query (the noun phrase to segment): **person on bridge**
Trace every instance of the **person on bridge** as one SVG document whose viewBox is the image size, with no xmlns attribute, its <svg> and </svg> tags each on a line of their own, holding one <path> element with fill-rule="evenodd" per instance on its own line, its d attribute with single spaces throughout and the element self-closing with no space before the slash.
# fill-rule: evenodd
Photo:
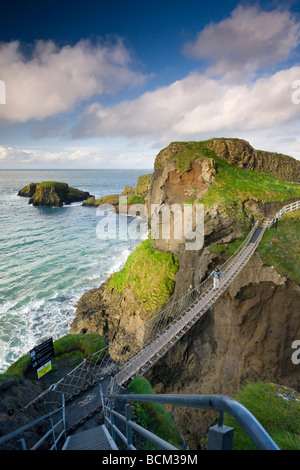
<svg viewBox="0 0 300 470">
<path fill-rule="evenodd" d="M 222 272 L 217 266 L 211 273 L 209 276 L 209 279 L 213 274 L 214 284 L 214 290 L 219 288 L 219 283 L 221 275 L 224 277 L 226 276 L 222 273 Z"/>
</svg>

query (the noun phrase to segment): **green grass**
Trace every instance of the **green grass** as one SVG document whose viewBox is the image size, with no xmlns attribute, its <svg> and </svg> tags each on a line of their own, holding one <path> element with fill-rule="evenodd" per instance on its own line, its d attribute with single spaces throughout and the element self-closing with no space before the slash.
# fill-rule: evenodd
<svg viewBox="0 0 300 470">
<path fill-rule="evenodd" d="M 62 358 L 71 353 L 78 352 L 76 360 L 89 356 L 91 354 L 100 350 L 106 346 L 103 338 L 97 334 L 68 334 L 53 342 L 54 348 L 54 359 L 58 361 Z M 10 366 L 4 374 L 20 374 L 23 376 L 31 365 L 30 355 L 26 354 L 21 357 Z"/>
<path fill-rule="evenodd" d="M 145 199 L 142 197 L 134 195 L 127 197 L 127 203 L 130 204 L 143 204 L 145 203 Z"/>
<path fill-rule="evenodd" d="M 206 209 L 216 204 L 228 207 L 235 207 L 240 210 L 244 201 L 249 200 L 255 200 L 264 203 L 274 201 L 283 201 L 300 196 L 300 186 L 285 182 L 269 174 L 256 171 L 247 171 L 243 169 L 229 164 L 218 157 L 215 152 L 207 148 L 207 144 L 211 141 L 204 141 L 200 142 L 173 142 L 164 152 L 169 151 L 166 161 L 175 161 L 180 172 L 190 168 L 192 161 L 198 157 L 214 159 L 217 165 L 217 173 L 213 184 L 208 192 L 203 197 L 200 202 L 204 203 Z M 156 164 L 159 168 L 163 166 L 159 153 Z M 165 155 L 162 150 L 161 155 Z"/>
<path fill-rule="evenodd" d="M 273 227 L 266 231 L 258 247 L 258 251 L 263 261 L 268 265 L 274 266 L 274 267 L 282 276 L 286 276 L 297 283 L 300 284 L 300 210 L 298 210 L 293 212 L 285 214 L 278 223 L 277 228 Z"/>
<path fill-rule="evenodd" d="M 146 193 L 148 185 L 152 176 L 152 172 L 151 174 L 142 175 L 138 177 L 135 191 L 136 195 L 140 195 L 144 196 Z"/>
<path fill-rule="evenodd" d="M 45 181 L 40 183 L 41 186 L 55 186 L 55 188 L 63 190 L 67 190 L 68 189 L 68 185 L 69 184 L 60 182 L 52 181 Z"/>
<path fill-rule="evenodd" d="M 119 204 L 119 195 L 114 194 L 112 195 L 105 196 L 101 198 L 95 200 L 95 205 L 108 204 L 115 205 Z"/>
<path fill-rule="evenodd" d="M 238 249 L 245 239 L 245 237 L 241 238 L 239 238 L 229 243 L 225 244 L 218 244 L 214 245 L 211 249 L 212 252 L 218 254 L 223 254 L 227 255 L 228 258 L 232 256 L 234 252 Z"/>
<path fill-rule="evenodd" d="M 246 171 L 240 168 L 231 165 L 223 161 L 217 157 L 214 157 L 218 165 L 218 169 L 215 181 L 212 187 L 203 197 L 203 202 L 205 206 L 210 207 L 215 204 L 227 206 L 232 206 L 236 204 L 240 205 L 246 200 L 252 200 L 264 203 L 275 201 L 283 201 L 300 196 L 300 186 L 282 181 L 269 174 L 265 174 L 257 171 Z"/>
<path fill-rule="evenodd" d="M 179 266 L 178 261 L 171 253 L 165 253 L 152 248 L 152 240 L 149 238 L 139 245 L 129 256 L 122 270 L 112 275 L 109 287 L 119 293 L 127 287 L 131 287 L 137 296 L 138 305 L 141 306 L 144 312 L 155 309 L 167 302 L 173 291 L 175 283 L 174 278 Z"/>
<path fill-rule="evenodd" d="M 215 152 L 207 148 L 208 141 L 195 142 L 191 141 L 192 142 L 174 142 L 170 144 L 170 149 L 177 149 L 170 154 L 168 160 L 171 161 L 175 161 L 180 172 L 181 172 L 189 168 L 191 164 L 194 159 L 199 157 L 206 158 L 213 158 L 216 156 Z M 160 159 L 158 154 L 157 163 L 160 164 Z"/>
<path fill-rule="evenodd" d="M 251 412 L 282 450 L 300 450 L 300 403 L 285 400 L 275 394 L 273 385 L 266 383 L 249 383 L 236 394 L 235 399 L 245 406 Z M 224 421 L 225 425 L 234 427 L 234 450 L 256 450 L 255 446 L 238 424 L 231 416 L 226 414 Z"/>
<path fill-rule="evenodd" d="M 71 351 L 78 350 L 86 357 L 98 351 L 106 346 L 104 339 L 100 335 L 91 333 L 92 334 L 69 334 L 64 336 L 60 338 L 54 342 L 54 353 L 56 357 L 67 353 Z"/>
<path fill-rule="evenodd" d="M 181 449 L 181 440 L 171 415 L 161 404 L 155 403 L 138 402 L 133 405 L 133 408 L 132 418 L 139 424 L 176 447 Z M 149 382 L 144 377 L 137 377 L 130 383 L 129 387 L 130 391 L 135 394 L 154 394 L 153 390 Z M 158 449 L 152 443 L 148 441 L 142 450 L 147 450 Z"/>
</svg>

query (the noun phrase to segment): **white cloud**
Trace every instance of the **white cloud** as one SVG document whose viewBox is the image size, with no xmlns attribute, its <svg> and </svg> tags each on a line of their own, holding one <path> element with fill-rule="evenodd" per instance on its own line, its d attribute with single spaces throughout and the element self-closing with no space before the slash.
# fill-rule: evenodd
<svg viewBox="0 0 300 470">
<path fill-rule="evenodd" d="M 207 133 L 213 134 L 219 131 L 229 132 L 233 129 L 241 131 L 249 131 L 278 126 L 300 118 L 300 105 L 292 104 L 292 84 L 295 79 L 300 76 L 300 67 L 292 67 L 289 69 L 280 71 L 268 78 L 261 78 L 252 83 L 233 84 L 219 79 L 213 79 L 205 75 L 193 74 L 171 85 L 152 92 L 147 92 L 137 99 L 132 101 L 125 101 L 114 106 L 106 108 L 97 103 L 90 106 L 87 110 L 81 121 L 73 130 L 73 137 L 102 136 L 122 136 L 129 137 L 152 136 L 164 142 L 189 138 L 198 138 L 200 134 Z"/>
<path fill-rule="evenodd" d="M 212 23 L 205 27 L 198 35 L 195 41 L 186 43 L 183 50 L 186 55 L 197 59 L 207 59 L 213 62 L 211 72 L 218 73 L 248 73 L 274 65 L 286 59 L 294 48 L 299 44 L 300 26 L 295 17 L 287 10 L 282 11 L 278 9 L 270 11 L 262 11 L 256 6 L 247 7 L 239 6 L 232 12 L 230 17 L 223 20 L 218 23 Z"/>
<path fill-rule="evenodd" d="M 60 149 L 54 148 L 38 148 L 10 146 L 0 145 L 0 169 L 5 169 L 16 168 L 20 169 L 25 168 L 86 168 L 122 168 L 126 169 L 131 168 L 152 168 L 155 156 L 152 149 L 148 150 L 145 149 L 145 142 L 132 148 L 124 140 L 116 142 L 112 144 L 104 140 L 97 145 L 83 145 L 79 147 L 71 146 L 66 146 Z"/>
<path fill-rule="evenodd" d="M 151 92 L 145 93 L 135 100 L 122 102 L 110 107 L 104 107 L 98 101 L 87 107 L 80 121 L 72 130 L 73 139 L 95 136 L 120 136 L 136 139 L 140 137 L 152 138 L 163 145 L 175 140 L 199 140 L 216 136 L 232 136 L 261 135 L 268 130 L 276 139 L 284 125 L 284 132 L 289 135 L 288 125 L 295 125 L 300 119 L 300 105 L 292 104 L 293 82 L 300 77 L 300 66 L 289 66 L 281 70 L 274 69 L 265 75 L 255 75 L 259 68 L 270 66 L 288 58 L 290 53 L 299 44 L 300 23 L 287 11 L 274 10 L 269 12 L 262 11 L 255 7 L 237 7 L 230 17 L 217 24 L 212 23 L 200 32 L 195 42 L 186 45 L 185 52 L 198 58 L 211 57 L 215 64 L 204 73 L 191 73 L 185 78 Z"/>
<path fill-rule="evenodd" d="M 153 160 L 152 152 L 176 140 L 199 140 L 221 136 L 246 138 L 254 147 L 290 154 L 299 159 L 298 143 L 300 106 L 292 103 L 293 83 L 300 78 L 300 66 L 286 66 L 280 70 L 278 63 L 287 59 L 299 42 L 300 25 L 290 12 L 277 10 L 265 12 L 255 7 L 237 7 L 229 18 L 209 25 L 199 34 L 194 42 L 185 45 L 185 52 L 198 59 L 212 58 L 212 66 L 203 73 L 192 72 L 186 77 L 171 84 L 143 94 L 136 99 L 123 101 L 111 106 L 105 106 L 95 97 L 105 93 L 110 93 L 122 87 L 141 83 L 145 80 L 144 76 L 132 70 L 131 55 L 120 40 L 114 45 L 93 45 L 87 41 L 81 41 L 75 45 L 58 49 L 52 41 L 38 41 L 29 60 L 22 54 L 18 41 L 0 46 L 0 62 L 1 78 L 7 81 L 7 105 L 0 107 L 1 118 L 24 122 L 29 119 L 43 119 L 30 129 L 33 138 L 60 136 L 61 139 L 68 136 L 67 130 L 70 121 L 60 113 L 69 111 L 82 101 L 89 99 L 89 103 L 77 124 L 69 130 L 74 140 L 99 136 L 98 150 L 84 147 L 49 152 L 32 149 L 6 149 L 0 153 L 7 161 L 33 165 L 43 161 L 59 166 L 68 164 L 91 167 L 108 168 L 114 166 L 122 168 L 143 165 L 142 160 Z M 128 142 L 134 141 L 137 147 L 129 149 Z M 268 73 L 264 75 L 257 74 L 265 67 Z M 105 145 L 110 139 L 114 148 Z M 126 143 L 123 147 L 120 138 Z"/>
<path fill-rule="evenodd" d="M 22 51 L 22 45 L 17 41 L 0 44 L 0 63 L 1 79 L 6 83 L 6 104 L 0 107 L 0 121 L 19 122 L 25 122 L 32 119 L 41 119 L 73 110 L 75 105 L 96 95 L 100 96 L 104 93 L 113 93 L 125 86 L 134 86 L 145 82 L 145 76 L 131 69 L 132 65 L 132 57 L 119 38 L 115 44 L 99 44 L 94 45 L 89 41 L 83 40 L 72 46 L 57 47 L 53 41 L 37 41 L 29 59 Z"/>
</svg>

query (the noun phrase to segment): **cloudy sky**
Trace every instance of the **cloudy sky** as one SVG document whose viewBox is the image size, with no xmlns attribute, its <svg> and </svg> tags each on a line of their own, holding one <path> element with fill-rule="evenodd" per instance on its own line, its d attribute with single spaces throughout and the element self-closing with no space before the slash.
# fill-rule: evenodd
<svg viewBox="0 0 300 470">
<path fill-rule="evenodd" d="M 177 0 L 127 1 L 88 0 L 84 2 L 68 1 L 12 1 L 0 6 L 1 23 L 0 38 L 0 169 L 67 168 L 152 168 L 156 153 L 173 141 L 202 140 L 214 137 L 238 137 L 248 140 L 254 148 L 285 153 L 300 160 L 300 55 L 300 2 L 265 1 L 257 2 Z"/>
</svg>

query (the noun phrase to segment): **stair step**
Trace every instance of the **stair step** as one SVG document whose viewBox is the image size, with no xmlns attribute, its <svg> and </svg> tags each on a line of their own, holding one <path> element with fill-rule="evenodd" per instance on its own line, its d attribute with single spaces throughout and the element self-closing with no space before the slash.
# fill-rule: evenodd
<svg viewBox="0 0 300 470">
<path fill-rule="evenodd" d="M 101 425 L 69 436 L 67 438 L 62 449 L 63 450 L 118 450 L 116 445 L 107 429 L 105 425 Z"/>
</svg>

